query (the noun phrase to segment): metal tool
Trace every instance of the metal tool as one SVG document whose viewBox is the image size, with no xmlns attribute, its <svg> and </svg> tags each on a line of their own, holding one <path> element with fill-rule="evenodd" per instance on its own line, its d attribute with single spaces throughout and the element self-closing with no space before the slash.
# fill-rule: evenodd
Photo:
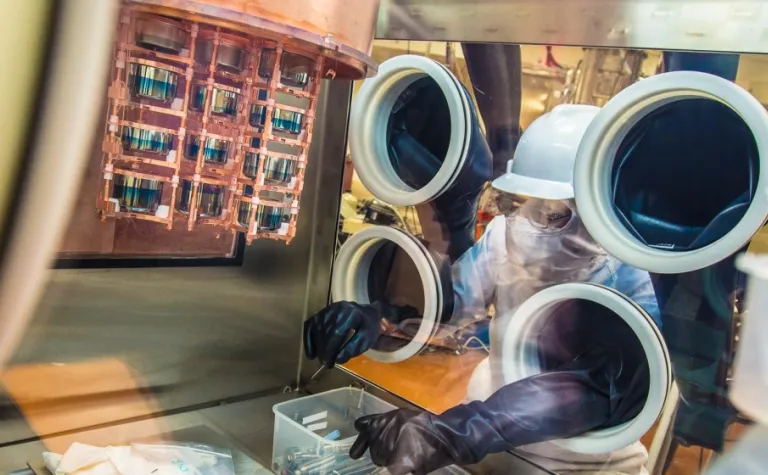
<svg viewBox="0 0 768 475">
<path fill-rule="evenodd" d="M 330 444 L 323 446 L 320 450 L 320 454 L 347 454 L 351 448 L 355 440 L 351 440 L 353 441 L 336 444 Z"/>
<path fill-rule="evenodd" d="M 341 345 L 340 350 L 344 348 L 354 336 L 356 332 L 354 331 L 356 330 L 350 330 L 348 335 L 343 344 Z M 309 382 L 314 381 L 319 374 L 325 369 L 325 366 L 323 365 L 312 375 L 309 381 Z"/>
<path fill-rule="evenodd" d="M 307 475 L 313 473 L 321 472 L 329 469 L 335 465 L 338 462 L 336 454 L 332 454 L 299 466 L 294 472 L 297 475 Z"/>
<path fill-rule="evenodd" d="M 288 462 L 296 462 L 307 463 L 311 460 L 319 459 L 322 456 L 313 452 L 305 452 L 300 449 L 296 447 L 292 447 L 287 449 L 285 453 L 285 460 Z"/>
<path fill-rule="evenodd" d="M 357 460 L 349 459 L 347 462 L 340 464 L 333 469 L 333 475 L 350 475 L 367 473 L 375 467 L 370 459 Z"/>
<path fill-rule="evenodd" d="M 316 380 L 314 379 L 321 373 L 324 368 L 325 370 L 325 366 L 322 366 L 311 376 L 310 381 Z"/>
</svg>

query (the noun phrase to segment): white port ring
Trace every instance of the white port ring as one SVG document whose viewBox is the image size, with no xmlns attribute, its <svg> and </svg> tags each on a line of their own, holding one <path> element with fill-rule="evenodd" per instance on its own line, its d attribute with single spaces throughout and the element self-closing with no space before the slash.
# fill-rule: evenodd
<svg viewBox="0 0 768 475">
<path fill-rule="evenodd" d="M 644 406 L 636 418 L 618 426 L 597 430 L 575 437 L 553 441 L 558 445 L 574 452 L 590 454 L 606 453 L 623 448 L 637 441 L 652 427 L 662 410 L 672 382 L 671 364 L 668 352 L 661 333 L 651 317 L 640 307 L 630 299 L 616 290 L 595 284 L 583 283 L 568 283 L 547 288 L 531 297 L 515 310 L 504 332 L 501 353 L 501 372 L 504 386 L 541 372 L 536 354 L 530 351 L 531 336 L 542 322 L 540 317 L 546 317 L 552 307 L 562 302 L 575 299 L 590 300 L 608 308 L 627 323 L 637 336 L 644 350 L 649 367 L 650 381 L 648 396 Z"/>
<path fill-rule="evenodd" d="M 403 347 L 391 352 L 375 350 L 370 350 L 365 354 L 372 359 L 380 362 L 393 363 L 405 360 L 419 353 L 436 330 L 443 304 L 443 295 L 437 266 L 427 250 L 414 236 L 398 229 L 385 226 L 371 226 L 349 237 L 339 251 L 334 264 L 331 291 L 333 301 L 351 301 L 363 304 L 371 303 L 368 292 L 368 281 L 372 259 L 385 242 L 393 242 L 403 249 L 413 262 L 420 276 L 424 292 L 424 305 L 423 318 L 415 336 Z"/>
<path fill-rule="evenodd" d="M 349 136 L 351 155 L 356 172 L 367 189 L 378 199 L 397 206 L 408 206 L 420 204 L 436 198 L 452 185 L 467 159 L 469 143 L 472 134 L 471 105 L 459 82 L 452 73 L 442 65 L 426 57 L 414 55 L 401 55 L 386 61 L 379 67 L 378 74 L 363 83 L 353 103 L 350 118 Z M 415 81 L 426 76 L 431 77 L 441 89 L 447 102 L 450 115 L 450 142 L 442 166 L 426 186 L 417 190 L 407 185 L 398 175 L 390 161 L 386 133 L 391 111 L 401 93 Z"/>
<path fill-rule="evenodd" d="M 601 109 L 588 128 L 579 146 L 574 173 L 575 196 L 580 215 L 591 236 L 610 254 L 629 265 L 652 272 L 665 273 L 681 273 L 700 269 L 719 262 L 743 247 L 762 226 L 768 216 L 768 195 L 762 192 L 756 193 L 745 215 L 735 227 L 719 240 L 703 248 L 681 252 L 670 251 L 648 247 L 631 235 L 618 218 L 611 199 L 611 173 L 615 156 L 622 141 L 633 126 L 649 113 L 671 102 L 694 98 L 716 100 L 734 110 L 743 120 L 753 133 L 760 160 L 758 190 L 768 188 L 768 113 L 758 100 L 738 85 L 719 77 L 699 72 L 682 71 L 661 74 L 635 83 L 615 96 Z"/>
</svg>

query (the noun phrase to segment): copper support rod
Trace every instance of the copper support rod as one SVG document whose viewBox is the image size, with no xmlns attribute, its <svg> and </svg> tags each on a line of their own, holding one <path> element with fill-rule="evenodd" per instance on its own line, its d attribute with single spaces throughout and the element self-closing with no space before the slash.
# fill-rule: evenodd
<svg viewBox="0 0 768 475">
<path fill-rule="evenodd" d="M 299 201 L 302 193 L 306 170 L 308 164 L 309 150 L 313 130 L 315 125 L 317 104 L 321 85 L 324 62 L 324 58 L 319 58 L 316 64 L 315 69 L 314 84 L 311 85 L 313 89 L 308 110 L 304 132 L 303 142 L 301 146 L 301 155 L 304 156 L 304 162 L 302 167 L 297 169 L 296 190 L 294 194 L 294 200 Z M 295 236 L 297 227 L 298 214 L 291 214 L 287 242 L 289 244 Z"/>
<path fill-rule="evenodd" d="M 115 51 L 119 53 L 114 56 L 115 62 L 113 66 L 113 75 L 112 87 L 118 87 L 122 92 L 120 77 L 121 69 L 118 65 L 118 59 L 121 53 L 124 58 L 128 56 L 124 47 L 128 40 L 129 35 L 129 31 L 133 26 L 133 18 L 128 16 L 124 10 L 120 16 L 120 27 L 118 33 L 118 41 L 115 47 Z M 111 117 L 117 116 L 119 108 L 116 100 L 109 98 L 108 106 L 106 130 L 113 143 L 117 140 L 116 131 L 110 130 L 113 128 L 111 122 Z M 105 176 L 103 192 L 104 209 L 100 215 L 103 222 L 106 218 L 106 213 L 110 205 L 111 192 L 113 179 Z M 113 166 L 115 157 L 113 152 L 106 155 L 106 164 L 102 159 L 102 171 L 106 176 L 106 165 Z M 125 80 L 124 84 L 128 85 L 128 65 L 124 60 L 121 65 L 125 75 Z"/>
<path fill-rule="evenodd" d="M 275 56 L 272 74 L 269 84 L 268 91 L 268 104 L 266 107 L 266 114 L 264 127 L 261 142 L 262 151 L 268 148 L 270 137 L 272 133 L 272 122 L 274 114 L 275 94 L 280 82 L 280 66 L 283 50 L 282 43 L 278 43 L 275 50 Z M 266 153 L 265 156 L 260 156 L 259 164 L 257 168 L 257 175 L 254 190 L 254 196 L 258 196 L 263 186 L 265 178 L 265 169 L 267 160 Z M 249 227 L 249 233 L 255 235 L 259 233 L 257 227 L 252 224 Z M 253 210 L 253 219 L 254 221 L 258 211 L 258 205 Z"/>
<path fill-rule="evenodd" d="M 202 172 L 207 131 L 207 127 L 209 119 L 215 79 L 216 63 L 220 38 L 220 27 L 217 27 L 214 37 L 212 54 L 209 66 L 209 72 L 208 83 L 206 87 L 207 92 L 203 112 L 202 122 L 203 128 L 199 136 L 199 147 L 195 170 L 195 173 L 198 177 Z M 193 180 L 192 191 L 190 199 L 190 203 L 188 227 L 189 232 L 193 229 L 197 216 L 198 193 L 200 186 L 196 180 Z"/>
<path fill-rule="evenodd" d="M 187 117 L 190 93 L 193 77 L 193 67 L 189 65 L 185 73 L 186 77 L 185 89 L 183 99 L 182 110 L 184 115 L 181 117 L 179 135 L 177 142 L 177 154 L 175 162 L 174 176 L 178 183 L 172 183 L 172 189 L 169 218 L 168 230 L 172 229 L 173 225 L 173 220 L 176 204 L 176 199 L 178 191 L 178 187 L 181 182 L 179 176 L 182 161 L 184 157 L 185 143 L 187 137 L 186 128 Z M 192 23 L 190 29 L 189 42 L 190 58 L 194 58 L 196 46 L 196 40 L 199 28 L 196 23 Z M 184 129 L 184 135 L 181 135 L 181 129 Z"/>
</svg>

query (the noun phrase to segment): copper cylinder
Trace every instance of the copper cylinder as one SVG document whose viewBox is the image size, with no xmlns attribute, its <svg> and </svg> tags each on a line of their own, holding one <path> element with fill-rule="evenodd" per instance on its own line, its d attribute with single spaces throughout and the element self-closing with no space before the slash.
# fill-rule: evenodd
<svg viewBox="0 0 768 475">
<path fill-rule="evenodd" d="M 268 38 L 286 39 L 300 48 L 318 52 L 336 61 L 327 61 L 328 76 L 349 79 L 358 79 L 376 74 L 376 65 L 370 56 L 380 0 L 129 0 L 146 11 L 197 21 L 201 21 Z"/>
</svg>

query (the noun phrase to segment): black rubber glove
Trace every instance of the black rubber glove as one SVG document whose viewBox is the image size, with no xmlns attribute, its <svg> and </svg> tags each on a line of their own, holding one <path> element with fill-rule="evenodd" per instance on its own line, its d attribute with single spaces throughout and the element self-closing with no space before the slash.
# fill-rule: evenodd
<svg viewBox="0 0 768 475">
<path fill-rule="evenodd" d="M 363 305 L 353 302 L 341 301 L 332 303 L 306 321 L 304 325 L 304 347 L 306 356 L 311 360 L 317 358 L 328 368 L 333 368 L 335 364 L 342 364 L 354 357 L 362 354 L 373 346 L 381 334 L 380 312 L 371 305 Z"/>
<path fill-rule="evenodd" d="M 602 426 L 612 426 L 634 418 L 643 406 L 633 396 L 647 387 L 648 377 L 647 367 L 638 369 L 629 388 L 628 399 L 616 394 L 615 381 L 621 370 L 609 362 L 606 353 L 595 351 L 575 360 L 559 370 L 530 377 L 502 388 L 484 402 L 477 401 L 455 407 L 438 416 L 424 411 L 400 409 L 384 414 L 362 417 L 356 421 L 355 427 L 360 433 L 350 451 L 350 457 L 361 458 L 369 447 L 372 460 L 378 466 L 386 467 L 392 475 L 426 474 L 452 464 L 465 465 L 477 463 L 489 454 L 505 451 L 518 446 L 579 435 Z"/>
<path fill-rule="evenodd" d="M 338 364 L 344 364 L 352 358 L 360 355 L 372 348 L 382 334 L 382 319 L 393 325 L 404 319 L 413 318 L 419 314 L 414 308 L 391 305 L 384 302 L 363 305 L 354 302 L 340 301 L 329 305 L 305 322 L 304 327 L 304 347 L 306 355 L 310 360 L 317 358 L 329 369 Z"/>
</svg>

